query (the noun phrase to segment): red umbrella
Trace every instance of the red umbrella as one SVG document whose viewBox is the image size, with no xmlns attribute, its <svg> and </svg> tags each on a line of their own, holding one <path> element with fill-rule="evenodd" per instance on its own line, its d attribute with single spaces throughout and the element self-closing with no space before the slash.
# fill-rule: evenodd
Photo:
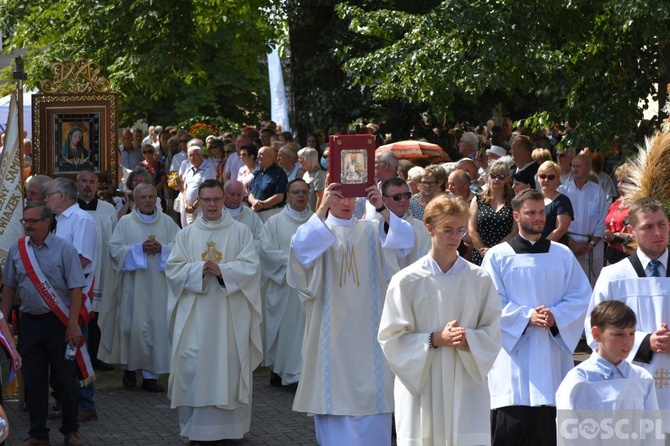
<svg viewBox="0 0 670 446">
<path fill-rule="evenodd" d="M 396 155 L 398 159 L 406 159 L 418 165 L 432 164 L 437 163 L 448 162 L 452 160 L 450 158 L 439 145 L 423 141 L 411 140 L 406 140 L 385 145 L 378 147 L 377 150 L 390 150 Z"/>
</svg>

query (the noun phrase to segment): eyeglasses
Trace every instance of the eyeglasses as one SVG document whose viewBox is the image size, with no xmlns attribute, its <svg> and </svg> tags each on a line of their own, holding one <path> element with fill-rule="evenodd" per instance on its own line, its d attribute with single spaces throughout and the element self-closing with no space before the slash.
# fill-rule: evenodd
<svg viewBox="0 0 670 446">
<path fill-rule="evenodd" d="M 288 192 L 293 195 L 309 195 L 309 191 L 301 190 L 295 190 Z"/>
<path fill-rule="evenodd" d="M 538 177 L 543 180 L 548 179 L 549 181 L 553 181 L 556 177 L 555 175 L 551 174 L 538 174 Z"/>
<path fill-rule="evenodd" d="M 436 185 L 437 183 L 437 181 L 421 181 L 419 184 L 425 187 L 431 187 Z"/>
<path fill-rule="evenodd" d="M 488 177 L 494 180 L 503 180 L 507 177 L 505 176 L 507 175 L 503 174 L 490 173 Z"/>
<path fill-rule="evenodd" d="M 197 199 L 201 202 L 208 204 L 214 203 L 218 203 L 222 201 L 223 199 L 223 197 L 205 198 L 200 197 Z"/>
<path fill-rule="evenodd" d="M 48 217 L 43 217 L 45 218 L 35 219 L 20 219 L 20 223 L 23 225 L 30 224 L 30 225 L 34 225 L 38 222 L 45 220 Z"/>
<path fill-rule="evenodd" d="M 391 198 L 395 201 L 399 201 L 404 198 L 405 199 L 410 199 L 412 195 L 411 192 L 407 192 L 405 193 L 399 193 L 391 195 L 389 195 L 385 196 Z"/>
<path fill-rule="evenodd" d="M 144 151 L 141 153 L 146 154 L 154 154 L 154 152 L 152 151 Z"/>
<path fill-rule="evenodd" d="M 467 232 L 467 228 L 463 228 L 465 227 L 455 229 L 450 227 L 440 229 L 436 229 L 436 231 L 441 233 L 449 237 L 456 236 L 460 238 L 464 237 Z"/>
</svg>

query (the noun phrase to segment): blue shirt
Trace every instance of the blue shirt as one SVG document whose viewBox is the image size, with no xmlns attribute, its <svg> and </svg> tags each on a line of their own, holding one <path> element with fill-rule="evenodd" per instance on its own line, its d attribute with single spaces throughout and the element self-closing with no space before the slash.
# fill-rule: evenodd
<svg viewBox="0 0 670 446">
<path fill-rule="evenodd" d="M 123 167 L 130 170 L 134 169 L 140 162 L 144 160 L 141 148 L 135 148 L 131 146 L 131 150 L 126 150 L 123 145 L 119 145 L 119 152 L 121 159 L 121 163 Z"/>
<path fill-rule="evenodd" d="M 68 307 L 70 302 L 70 290 L 79 287 L 83 288 L 86 284 L 78 253 L 72 244 L 50 233 L 40 247 L 33 246 L 30 240 L 29 245 L 33 247 L 36 259 L 42 271 L 58 295 Z M 18 250 L 18 242 L 15 242 L 9 250 L 3 271 L 4 275 L 3 283 L 7 286 L 16 290 L 20 296 L 20 312 L 38 315 L 47 313 L 51 310 L 40 296 L 28 275 Z"/>
<path fill-rule="evenodd" d="M 276 194 L 285 194 L 279 206 L 283 206 L 286 198 L 286 190 L 288 182 L 286 174 L 282 167 L 273 164 L 266 169 L 257 171 L 251 183 L 251 192 L 256 200 L 264 200 Z"/>
</svg>

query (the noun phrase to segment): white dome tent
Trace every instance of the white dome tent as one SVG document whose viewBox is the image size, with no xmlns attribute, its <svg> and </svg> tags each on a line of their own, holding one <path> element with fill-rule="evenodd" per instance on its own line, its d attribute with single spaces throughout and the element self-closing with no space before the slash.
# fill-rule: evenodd
<svg viewBox="0 0 670 446">
<path fill-rule="evenodd" d="M 38 91 L 24 91 L 23 96 L 23 105 L 24 119 L 23 126 L 28 139 L 33 139 L 32 134 L 32 94 L 38 93 Z M 8 119 L 10 102 L 10 94 L 1 98 L 0 99 L 0 131 L 5 132 Z"/>
</svg>

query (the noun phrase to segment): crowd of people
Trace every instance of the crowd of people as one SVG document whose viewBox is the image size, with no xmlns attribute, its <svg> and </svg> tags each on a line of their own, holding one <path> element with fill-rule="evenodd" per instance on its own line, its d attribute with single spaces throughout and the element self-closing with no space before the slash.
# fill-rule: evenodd
<svg viewBox="0 0 670 446">
<path fill-rule="evenodd" d="M 452 161 L 439 164 L 400 159 L 390 150 L 375 151 L 374 184 L 360 197 L 347 197 L 328 176 L 329 151 L 324 132 L 309 134 L 304 148 L 270 124 L 200 140 L 176 128 L 124 129 L 117 154 L 120 194 L 100 190 L 97 174 L 84 166 L 73 180 L 36 175 L 25 181 L 24 236 L 11 248 L 4 267 L 0 335 L 24 376 L 31 431 L 23 445 L 49 445 L 47 418 L 61 418 L 65 445 L 84 445 L 78 424 L 96 420 L 93 376 L 121 364 L 123 387 L 165 393 L 159 377 L 169 373 L 167 395 L 178 414 L 181 435 L 194 446 L 243 437 L 250 428 L 254 370 L 260 365 L 270 368 L 272 386 L 296 386 L 293 410 L 313 415 L 320 445 L 390 445 L 395 432 L 397 445 L 434 444 L 552 445 L 557 443 L 556 409 L 670 409 L 670 389 L 654 383 L 654 373 L 665 370 L 670 352 L 668 321 L 668 219 L 661 204 L 649 198 L 631 202 L 613 186 L 628 181 L 629 163 L 620 151 L 604 154 L 562 146 L 558 125 L 544 134 L 513 131 L 511 119 L 471 129 L 466 124 L 449 133 L 455 143 L 445 148 Z M 584 331 L 595 354 L 583 368 L 573 369 L 573 353 Z M 596 369 L 609 375 L 607 392 L 594 390 Z M 18 349 L 5 321 L 17 321 Z M 373 125 L 358 130 L 384 138 Z M 49 385 L 54 389 L 54 403 L 49 403 Z"/>
</svg>

